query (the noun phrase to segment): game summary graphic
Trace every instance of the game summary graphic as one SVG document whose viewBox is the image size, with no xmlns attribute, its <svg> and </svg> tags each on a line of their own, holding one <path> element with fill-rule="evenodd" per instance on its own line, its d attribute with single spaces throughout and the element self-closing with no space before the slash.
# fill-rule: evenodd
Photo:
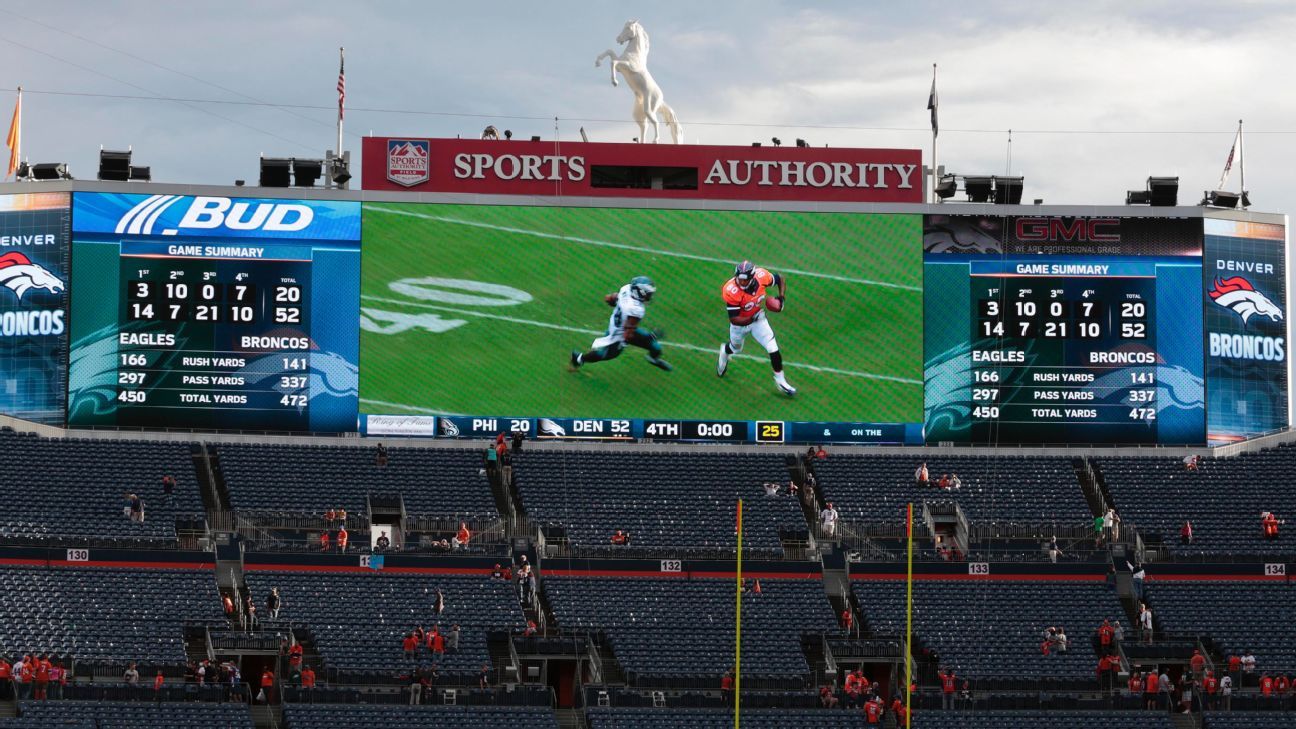
<svg viewBox="0 0 1296 729">
<path fill-rule="evenodd" d="M 928 215 L 925 230 L 925 434 L 928 442 L 1101 443 L 1198 444 L 1206 440 L 1201 318 L 1202 238 L 1200 221 L 1123 218 L 1067 218 Z"/>
<path fill-rule="evenodd" d="M 921 215 L 861 214 L 425 204 L 367 203 L 363 207 L 364 246 L 360 310 L 361 344 L 360 409 L 367 413 L 600 418 L 724 418 L 738 420 L 916 423 L 923 412 Z"/>
</svg>

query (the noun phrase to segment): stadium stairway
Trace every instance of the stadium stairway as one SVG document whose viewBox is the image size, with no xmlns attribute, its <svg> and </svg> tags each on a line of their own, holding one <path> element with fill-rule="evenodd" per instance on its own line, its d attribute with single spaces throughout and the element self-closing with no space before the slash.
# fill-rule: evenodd
<svg viewBox="0 0 1296 729">
<path fill-rule="evenodd" d="M 284 726 L 282 704 L 263 704 L 253 703 L 250 708 L 254 726 L 258 729 L 279 729 Z"/>
</svg>

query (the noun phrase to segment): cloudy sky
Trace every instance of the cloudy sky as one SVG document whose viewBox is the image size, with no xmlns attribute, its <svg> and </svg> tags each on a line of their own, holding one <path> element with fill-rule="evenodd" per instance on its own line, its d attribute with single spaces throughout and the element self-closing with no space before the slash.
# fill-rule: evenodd
<svg viewBox="0 0 1296 729">
<path fill-rule="evenodd" d="M 1026 197 L 1053 203 L 1119 203 L 1150 174 L 1181 177 L 1181 202 L 1192 203 L 1217 182 L 1239 118 L 1246 119 L 1247 182 L 1257 209 L 1287 213 L 1296 206 L 1293 174 L 1296 113 L 1288 79 L 1296 33 L 1296 3 L 1278 1 L 1014 2 L 778 2 L 773 0 L 620 2 L 472 3 L 236 0 L 196 3 L 0 1 L 0 114 L 7 121 L 16 85 L 25 86 L 24 154 L 30 161 L 69 161 L 76 176 L 93 179 L 99 146 L 134 147 L 136 164 L 151 164 L 157 181 L 218 183 L 257 178 L 257 156 L 319 156 L 332 145 L 338 46 L 347 47 L 347 145 L 357 156 L 362 135 L 475 136 L 490 122 L 521 136 L 542 135 L 575 139 L 581 126 L 597 141 L 628 140 L 637 133 L 629 121 L 631 94 L 592 64 L 630 18 L 638 18 L 652 35 L 650 68 L 683 121 L 690 142 L 733 144 L 801 137 L 819 145 L 930 148 L 926 101 L 933 62 L 940 64 L 941 163 L 956 172 L 1002 174 L 1007 170 L 1007 130 L 1013 129 L 1012 172 L 1026 176 Z"/>
</svg>

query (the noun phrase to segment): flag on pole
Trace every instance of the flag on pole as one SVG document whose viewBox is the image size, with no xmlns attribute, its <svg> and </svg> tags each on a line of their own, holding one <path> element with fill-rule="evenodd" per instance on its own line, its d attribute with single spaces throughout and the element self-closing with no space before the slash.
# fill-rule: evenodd
<svg viewBox="0 0 1296 729">
<path fill-rule="evenodd" d="M 939 128 L 938 123 L 938 107 L 939 101 L 936 86 L 936 72 L 935 65 L 933 65 L 933 78 L 927 106 L 931 113 L 931 128 L 934 136 L 938 135 Z"/>
<path fill-rule="evenodd" d="M 16 103 L 12 118 L 11 125 L 6 138 L 6 145 L 10 151 L 9 161 L 6 170 L 5 178 L 14 174 L 19 165 L 21 150 L 21 109 L 22 89 L 18 86 Z"/>
<path fill-rule="evenodd" d="M 1241 125 L 1240 125 L 1234 141 L 1231 147 L 1218 185 L 1216 190 L 1223 190 L 1231 173 L 1231 171 L 1236 157 L 1240 159 L 1242 151 L 1242 142 Z"/>
<path fill-rule="evenodd" d="M 345 98 L 346 94 L 345 83 L 344 56 L 340 52 L 340 69 L 337 83 L 338 101 L 338 117 L 339 121 L 344 120 Z"/>
</svg>

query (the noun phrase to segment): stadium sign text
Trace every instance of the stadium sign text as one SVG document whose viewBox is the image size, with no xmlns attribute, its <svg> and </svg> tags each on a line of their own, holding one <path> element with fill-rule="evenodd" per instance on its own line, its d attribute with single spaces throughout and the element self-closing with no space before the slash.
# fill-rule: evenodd
<svg viewBox="0 0 1296 729">
<path fill-rule="evenodd" d="M 775 185 L 799 187 L 886 188 L 893 186 L 904 189 L 913 188 L 916 165 L 910 164 L 788 161 L 762 160 L 715 160 L 704 181 L 706 185 L 748 185 L 754 183 L 761 186 Z"/>
</svg>

